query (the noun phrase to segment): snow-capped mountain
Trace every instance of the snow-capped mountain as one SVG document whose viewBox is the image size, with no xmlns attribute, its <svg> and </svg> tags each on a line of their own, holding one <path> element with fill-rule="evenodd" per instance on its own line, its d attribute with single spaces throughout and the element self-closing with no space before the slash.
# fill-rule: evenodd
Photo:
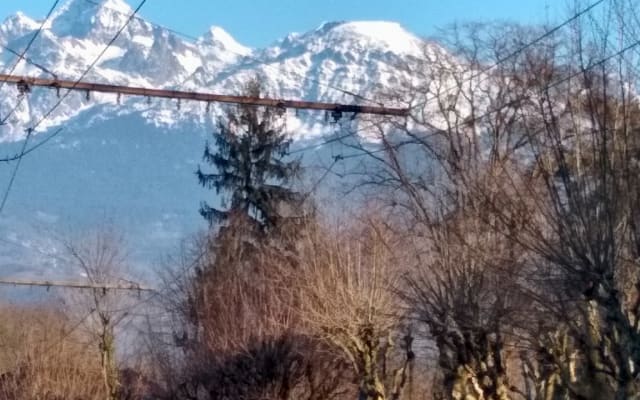
<svg viewBox="0 0 640 400">
<path fill-rule="evenodd" d="M 74 229 L 79 224 L 89 225 L 100 218 L 112 218 L 123 225 L 135 245 L 139 260 L 151 262 L 156 260 L 160 252 L 203 225 L 197 211 L 200 200 L 211 199 L 212 193 L 199 188 L 193 174 L 199 162 L 205 140 L 219 107 L 214 105 L 208 114 L 204 104 L 118 97 L 114 95 L 71 93 L 57 110 L 39 126 L 31 140 L 35 144 L 59 127 L 65 128 L 61 134 L 24 159 L 6 208 L 0 216 L 0 243 L 0 262 L 10 274 L 66 273 L 47 252 L 56 250 L 41 233 L 45 225 L 49 230 Z M 265 49 L 251 49 L 239 43 L 222 28 L 215 26 L 193 42 L 136 16 L 90 72 L 84 80 L 114 84 L 238 94 L 247 78 L 258 74 L 263 77 L 270 95 L 283 98 L 352 103 L 358 100 L 336 88 L 369 97 L 406 73 L 401 67 L 409 60 L 420 57 L 429 45 L 396 23 L 376 21 L 326 23 L 306 33 L 289 35 Z M 42 66 L 47 72 L 24 61 L 19 63 L 14 74 L 77 80 L 94 61 L 132 13 L 132 8 L 123 0 L 67 0 L 52 16 L 27 55 L 29 60 Z M 54 90 L 36 88 L 20 103 L 17 88 L 2 84 L 0 100 L 0 119 L 15 106 L 17 110 L 0 129 L 0 152 L 15 153 L 25 137 L 25 131 L 59 100 Z M 335 125 L 326 123 L 321 112 L 302 112 L 288 115 L 287 130 L 305 145 L 335 131 Z M 8 17 L 0 26 L 0 44 L 16 51 L 24 48 L 41 23 L 23 14 Z M 304 155 L 307 165 L 328 160 L 337 149 L 327 146 Z M 0 51 L 0 70 L 8 71 L 17 59 L 9 51 Z M 8 180 L 11 169 L 11 163 L 0 169 L 0 191 Z"/>
</svg>

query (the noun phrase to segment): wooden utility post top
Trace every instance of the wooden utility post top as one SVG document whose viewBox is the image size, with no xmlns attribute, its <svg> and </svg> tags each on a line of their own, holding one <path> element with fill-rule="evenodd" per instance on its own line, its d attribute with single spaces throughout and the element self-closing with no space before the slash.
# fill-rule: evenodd
<svg viewBox="0 0 640 400">
<path fill-rule="evenodd" d="M 112 93 L 117 94 L 183 100 L 188 100 L 211 103 L 215 102 L 298 109 L 318 110 L 343 113 L 370 114 L 396 116 L 406 116 L 410 113 L 408 108 L 394 108 L 379 106 L 370 106 L 345 104 L 264 98 L 183 91 L 124 86 L 85 82 L 80 82 L 56 79 L 47 79 L 12 75 L 0 74 L 0 81 L 17 84 L 24 90 L 32 86 L 43 87 L 53 89 L 65 89 L 92 92 Z"/>
</svg>

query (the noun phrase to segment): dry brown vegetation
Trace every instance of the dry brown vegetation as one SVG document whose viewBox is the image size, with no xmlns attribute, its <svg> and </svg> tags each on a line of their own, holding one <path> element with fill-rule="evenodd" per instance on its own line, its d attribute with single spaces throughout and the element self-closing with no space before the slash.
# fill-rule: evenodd
<svg viewBox="0 0 640 400">
<path fill-rule="evenodd" d="M 63 314 L 46 306 L 26 306 L 0 309 L 3 322 L 0 332 L 0 397 L 4 399 L 26 400 L 38 399 L 47 400 L 78 399 L 104 399 L 106 395 L 103 385 L 98 350 L 82 344 L 83 340 L 78 336 L 77 321 L 70 320 Z"/>
</svg>

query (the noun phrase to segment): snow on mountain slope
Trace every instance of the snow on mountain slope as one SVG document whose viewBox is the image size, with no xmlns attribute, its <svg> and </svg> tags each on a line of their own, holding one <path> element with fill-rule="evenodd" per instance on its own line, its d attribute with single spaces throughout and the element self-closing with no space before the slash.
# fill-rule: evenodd
<svg viewBox="0 0 640 400">
<path fill-rule="evenodd" d="M 274 96 L 334 102 L 360 101 L 336 88 L 370 97 L 378 90 L 397 81 L 403 73 L 400 67 L 409 59 L 420 57 L 427 44 L 396 23 L 379 21 L 326 23 L 314 30 L 300 35 L 290 35 L 266 49 L 252 50 L 240 44 L 221 28 L 214 26 L 193 44 L 170 31 L 151 24 L 140 18 L 134 18 L 119 38 L 87 76 L 87 80 L 107 83 L 148 87 L 163 87 L 237 94 L 248 77 L 258 74 L 264 78 L 269 93 Z M 122 0 L 68 0 L 56 13 L 28 55 L 59 77 L 72 80 L 77 78 L 98 55 L 132 12 L 131 7 Z M 22 49 L 39 24 L 23 15 L 6 20 L 0 27 L 6 45 L 15 49 Z M 77 115 L 78 111 L 97 104 L 115 103 L 115 96 L 94 96 L 89 103 L 80 96 L 73 96 L 54 114 L 54 120 L 65 121 Z M 21 111 L 0 134 L 0 139 L 14 140 L 24 136 L 23 126 L 29 123 L 27 107 L 20 107 Z M 197 117 L 203 108 L 196 104 L 187 104 L 182 108 L 168 113 L 164 110 L 162 120 L 170 122 Z M 38 91 L 31 100 L 36 107 L 31 116 L 41 114 L 55 103 L 56 99 L 47 92 Z M 16 72 L 33 76 L 50 76 L 23 61 Z M 17 103 L 15 90 L 0 98 L 0 108 L 10 109 Z M 15 57 L 3 51 L 0 58 L 5 66 L 11 65 Z M 158 123 L 158 114 L 148 113 L 150 122 Z M 51 124 L 45 124 L 44 129 L 52 128 Z"/>
<path fill-rule="evenodd" d="M 338 88 L 371 97 L 375 89 L 388 84 L 390 79 L 401 73 L 399 67 L 407 57 L 419 57 L 423 50 L 424 42 L 395 23 L 379 22 L 348 22 L 326 23 L 314 30 L 303 34 L 292 34 L 268 48 L 255 51 L 253 57 L 239 58 L 238 63 L 216 75 L 208 74 L 198 71 L 190 83 L 195 87 L 214 87 L 223 90 L 234 90 L 248 77 L 257 73 L 266 78 L 272 91 L 277 94 L 286 97 L 311 99 L 325 101 L 354 102 L 354 97 L 334 89 Z M 379 40 L 381 35 L 387 37 L 383 42 Z"/>
<path fill-rule="evenodd" d="M 43 232 L 95 222 L 104 217 L 113 217 L 132 238 L 140 264 L 156 260 L 182 237 L 204 226 L 197 212 L 199 202 L 206 198 L 211 201 L 212 193 L 198 187 L 194 174 L 201 156 L 205 139 L 220 108 L 215 104 L 207 115 L 204 104 L 154 100 L 99 94 L 72 93 L 37 131 L 32 143 L 37 143 L 58 127 L 65 127 L 62 134 L 24 159 L 6 209 L 0 217 L 0 262 L 11 260 L 9 274 L 30 275 L 56 270 L 51 261 L 43 261 L 43 253 L 58 251 Z M 276 97 L 350 103 L 363 102 L 335 88 L 371 97 L 380 89 L 392 84 L 407 73 L 402 67 L 408 60 L 420 58 L 424 51 L 442 51 L 405 30 L 398 23 L 378 21 L 326 23 L 306 33 L 289 35 L 265 49 L 251 49 L 239 43 L 220 27 L 213 27 L 194 43 L 140 18 L 135 18 L 85 80 L 117 84 L 239 94 L 246 79 L 258 74 L 264 78 L 269 94 Z M 61 78 L 76 80 L 125 22 L 133 9 L 123 0 L 68 0 L 54 15 L 27 56 Z M 20 147 L 27 127 L 58 101 L 55 91 L 35 88 L 26 100 L 19 104 L 6 125 L 0 126 L 0 154 L 14 154 Z M 322 112 L 288 112 L 287 130 L 298 142 L 294 146 L 307 145 L 337 131 L 337 127 L 325 121 Z M 18 51 L 24 47 L 41 23 L 19 13 L 0 24 L 0 43 Z M 304 163 L 309 166 L 330 164 L 332 157 L 346 150 L 334 144 L 304 154 Z M 0 99 L 0 119 L 19 102 L 17 89 L 5 84 Z M 22 61 L 15 73 L 45 77 L 51 75 Z M 15 57 L 3 50 L 0 54 L 0 70 L 5 70 L 15 63 Z M 9 178 L 10 167 L 0 168 L 0 191 Z M 310 168 L 308 180 L 312 182 L 317 170 Z M 15 243 L 4 247 L 3 241 Z"/>
<path fill-rule="evenodd" d="M 227 32 L 222 28 L 217 26 L 213 26 L 203 35 L 199 41 L 199 44 L 202 44 L 202 50 L 207 52 L 209 48 L 213 47 L 229 51 L 227 55 L 232 55 L 247 56 L 251 54 L 252 50 L 249 48 L 239 43 Z"/>
<path fill-rule="evenodd" d="M 60 7 L 53 17 L 49 28 L 54 35 L 62 37 L 86 38 L 90 37 L 94 40 L 107 41 L 116 34 L 116 33 L 127 20 L 127 15 L 131 13 L 132 9 L 128 4 L 121 0 L 101 0 L 98 5 L 92 3 L 94 0 L 89 1 L 85 0 L 69 0 Z M 129 33 L 139 29 L 140 20 L 134 20 L 128 28 Z"/>
<path fill-rule="evenodd" d="M 24 35 L 37 29 L 40 25 L 36 21 L 30 18 L 24 14 L 18 11 L 14 16 L 8 17 L 0 27 L 0 38 L 4 43 L 8 37 L 19 37 Z"/>
</svg>

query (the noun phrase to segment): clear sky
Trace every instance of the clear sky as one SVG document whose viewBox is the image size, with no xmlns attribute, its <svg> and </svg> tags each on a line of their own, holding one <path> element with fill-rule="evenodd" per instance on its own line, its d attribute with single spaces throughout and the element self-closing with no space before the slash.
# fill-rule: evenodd
<svg viewBox="0 0 640 400">
<path fill-rule="evenodd" d="M 241 43 L 251 47 L 263 47 L 291 32 L 303 32 L 313 29 L 325 21 L 354 20 L 386 20 L 397 21 L 416 34 L 424 36 L 434 35 L 436 28 L 455 22 L 499 19 L 529 23 L 557 22 L 565 18 L 566 0 L 148 0 L 140 15 L 151 21 L 198 37 L 212 25 L 221 26 Z M 42 18 L 54 0 L 0 0 L 0 20 L 20 10 L 35 18 Z M 131 6 L 136 6 L 139 0 L 127 0 Z"/>
</svg>

